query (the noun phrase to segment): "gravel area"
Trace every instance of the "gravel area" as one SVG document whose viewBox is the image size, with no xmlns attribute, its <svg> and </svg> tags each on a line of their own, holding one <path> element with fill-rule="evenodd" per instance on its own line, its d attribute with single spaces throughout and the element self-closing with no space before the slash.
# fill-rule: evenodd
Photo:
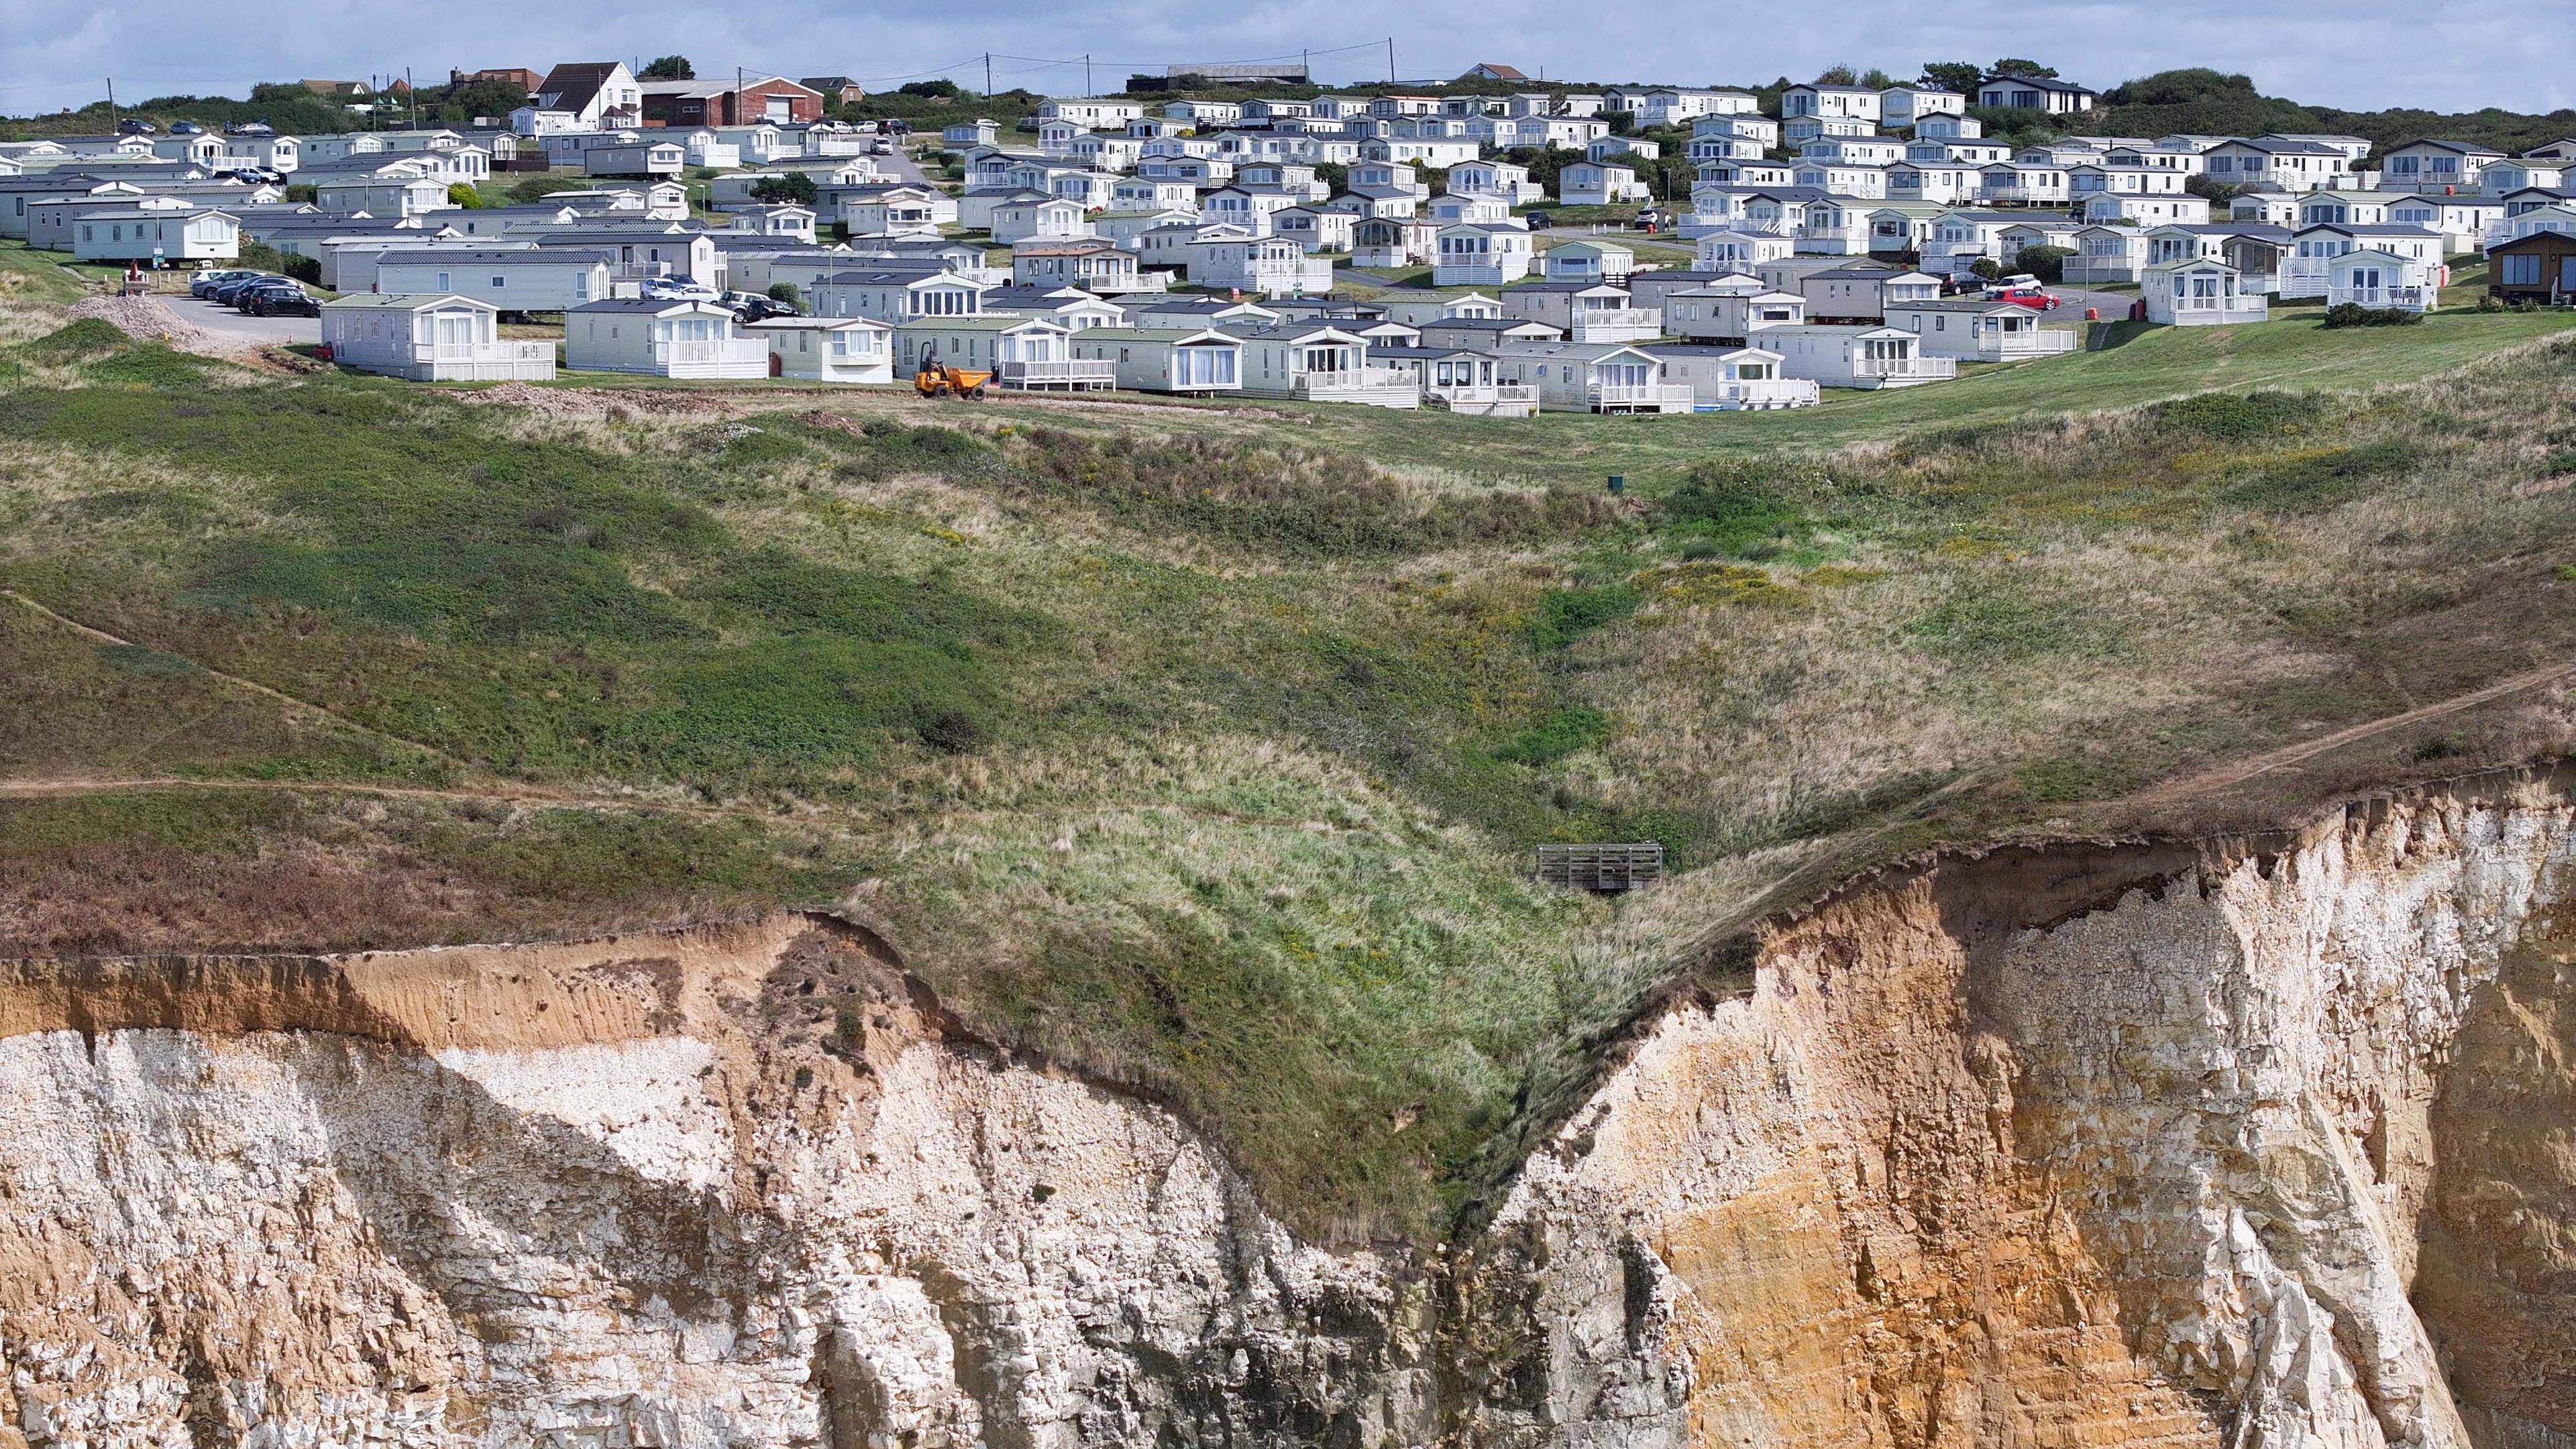
<svg viewBox="0 0 2576 1449">
<path fill-rule="evenodd" d="M 154 296 L 93 296 L 73 304 L 68 310 L 76 318 L 99 317 L 137 340 L 160 340 L 180 349 L 201 350 L 206 344 L 205 334 L 181 319 L 165 302 Z"/>
</svg>

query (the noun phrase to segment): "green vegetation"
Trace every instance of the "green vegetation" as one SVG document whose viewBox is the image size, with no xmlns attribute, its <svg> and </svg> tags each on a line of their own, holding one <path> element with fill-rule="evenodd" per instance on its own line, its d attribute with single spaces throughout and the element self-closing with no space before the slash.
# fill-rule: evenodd
<svg viewBox="0 0 2576 1449">
<path fill-rule="evenodd" d="M 343 947 L 606 929 L 816 904 L 867 917 L 967 1021 L 1092 1072 L 1153 1090 L 1217 1132 L 1278 1207 L 1327 1238 L 1437 1237 L 1583 1079 L 1601 1037 L 1675 971 L 1702 970 L 1710 931 L 1892 853 L 1947 841 L 2267 819 L 2342 786 L 2519 757 L 2556 739 L 2549 697 L 2393 735 L 2332 764 L 2279 770 L 2198 815 L 2136 800 L 2250 756 L 2478 689 L 2576 646 L 2576 345 L 2561 315 L 2440 313 L 2416 327 L 2324 329 L 2316 313 L 2252 328 L 2134 331 L 2119 346 L 1787 414 L 1499 420 L 1282 404 L 970 409 L 884 392 L 593 384 L 547 390 L 542 407 L 333 373 L 282 376 L 143 345 L 38 300 L 0 251 L 23 295 L 0 310 L 0 762 L 0 866 L 13 951 Z M 1618 906 L 1535 887 L 1522 868 L 1535 843 L 1610 838 L 1664 841 L 1677 878 Z"/>
</svg>

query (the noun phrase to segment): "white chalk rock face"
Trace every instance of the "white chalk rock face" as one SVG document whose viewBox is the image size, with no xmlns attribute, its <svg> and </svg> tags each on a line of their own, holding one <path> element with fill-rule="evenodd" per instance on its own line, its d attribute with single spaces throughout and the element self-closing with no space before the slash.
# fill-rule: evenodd
<svg viewBox="0 0 2576 1449">
<path fill-rule="evenodd" d="M 1154 1104 L 972 1042 L 862 933 L 811 917 L 647 938 L 313 959 L 17 963 L 0 987 L 0 1446 L 580 1446 L 584 1449 L 1065 1449 L 1088 1445 L 1812 1449 L 2563 1449 L 2576 1431 L 2576 980 L 2567 926 L 2576 826 L 2561 780 L 2518 777 L 2357 808 L 2278 841 L 1997 851 L 1862 883 L 1763 934 L 1742 977 L 1719 975 L 1658 1005 L 1472 1229 L 1430 1260 L 1304 1246 L 1262 1209 L 1215 1145 Z"/>
</svg>

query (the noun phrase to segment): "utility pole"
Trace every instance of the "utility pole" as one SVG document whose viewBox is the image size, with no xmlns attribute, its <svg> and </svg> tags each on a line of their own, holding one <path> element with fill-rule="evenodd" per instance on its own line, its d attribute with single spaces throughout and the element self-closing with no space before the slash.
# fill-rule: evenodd
<svg viewBox="0 0 2576 1449">
<path fill-rule="evenodd" d="M 993 94 L 992 69 L 991 65 L 992 57 L 989 51 L 984 56 L 984 62 L 985 82 L 984 95 L 989 98 Z"/>
<path fill-rule="evenodd" d="M 406 66 L 404 74 L 406 89 L 406 97 L 411 129 L 418 131 L 417 88 L 412 76 L 412 67 Z"/>
<path fill-rule="evenodd" d="M 114 133 L 118 124 L 117 108 L 113 92 L 113 81 L 111 76 L 107 81 L 107 93 L 110 110 L 110 132 Z"/>
<path fill-rule="evenodd" d="M 1092 58 L 1087 52 L 1084 58 L 1085 72 L 1085 86 L 1084 91 L 1086 96 L 1097 94 L 1094 84 L 1092 66 Z"/>
<path fill-rule="evenodd" d="M 1395 49 L 1394 37 L 1390 36 L 1386 41 L 1388 53 L 1389 71 L 1389 85 L 1397 84 Z"/>
<path fill-rule="evenodd" d="M 743 67 L 737 66 L 737 85 L 727 105 L 728 124 L 738 126 L 745 124 L 741 118 L 741 104 L 744 75 Z"/>
</svg>

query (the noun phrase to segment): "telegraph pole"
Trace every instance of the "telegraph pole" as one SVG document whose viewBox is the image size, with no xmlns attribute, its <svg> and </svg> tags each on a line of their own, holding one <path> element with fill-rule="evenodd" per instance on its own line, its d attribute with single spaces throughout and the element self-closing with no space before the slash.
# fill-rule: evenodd
<svg viewBox="0 0 2576 1449">
<path fill-rule="evenodd" d="M 984 93 L 988 98 L 993 94 L 992 79 L 991 54 L 988 50 L 984 57 L 984 68 L 986 85 Z"/>
<path fill-rule="evenodd" d="M 1390 36 L 1386 40 L 1388 54 L 1389 70 L 1389 84 L 1397 84 L 1395 48 L 1394 38 Z"/>
<path fill-rule="evenodd" d="M 112 77 L 107 79 L 107 92 L 111 123 L 110 132 L 114 133 L 118 124 L 117 108 L 113 92 L 113 82 Z"/>
<path fill-rule="evenodd" d="M 1084 58 L 1085 72 L 1085 86 L 1084 91 L 1086 96 L 1097 94 L 1094 84 L 1092 66 L 1092 57 L 1087 53 Z"/>
</svg>

